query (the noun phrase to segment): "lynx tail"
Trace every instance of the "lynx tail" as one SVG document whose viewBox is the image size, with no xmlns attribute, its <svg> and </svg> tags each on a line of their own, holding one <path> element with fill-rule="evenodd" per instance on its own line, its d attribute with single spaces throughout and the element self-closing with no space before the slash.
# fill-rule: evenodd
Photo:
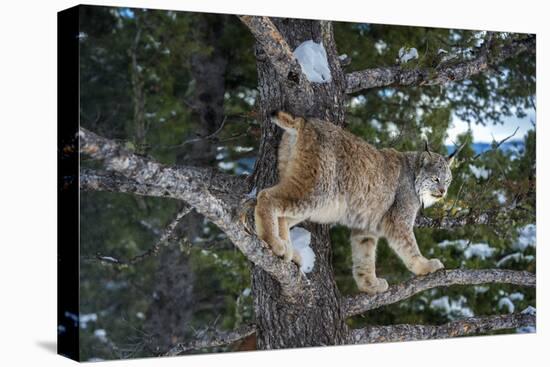
<svg viewBox="0 0 550 367">
<path fill-rule="evenodd" d="M 291 132 L 300 128 L 303 126 L 304 122 L 303 118 L 295 118 L 291 115 L 285 112 L 279 111 L 274 111 L 271 116 L 271 121 L 286 131 Z"/>
</svg>

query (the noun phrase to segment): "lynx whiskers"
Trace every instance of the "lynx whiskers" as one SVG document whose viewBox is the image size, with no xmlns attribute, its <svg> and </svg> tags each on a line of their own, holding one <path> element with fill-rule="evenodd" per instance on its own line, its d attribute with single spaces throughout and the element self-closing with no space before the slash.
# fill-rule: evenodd
<svg viewBox="0 0 550 367">
<path fill-rule="evenodd" d="M 426 149 L 421 152 L 400 152 L 393 149 L 377 149 L 354 135 L 332 124 L 313 118 L 296 118 L 284 112 L 275 112 L 272 121 L 285 130 L 278 151 L 278 168 L 280 180 L 275 186 L 262 190 L 258 195 L 255 210 L 255 221 L 256 231 L 261 239 L 268 243 L 274 253 L 288 261 L 300 262 L 299 254 L 294 253 L 290 241 L 289 228 L 305 220 L 320 223 L 337 223 L 350 227 L 353 265 L 353 275 L 359 290 L 372 294 L 385 291 L 389 286 L 385 279 L 377 278 L 375 270 L 375 256 L 378 239 L 384 237 L 409 270 L 418 275 L 430 273 L 444 267 L 438 259 L 427 259 L 420 253 L 413 231 L 413 224 L 420 208 L 430 206 L 445 196 L 452 179 L 450 167 L 456 152 L 447 158 Z"/>
</svg>

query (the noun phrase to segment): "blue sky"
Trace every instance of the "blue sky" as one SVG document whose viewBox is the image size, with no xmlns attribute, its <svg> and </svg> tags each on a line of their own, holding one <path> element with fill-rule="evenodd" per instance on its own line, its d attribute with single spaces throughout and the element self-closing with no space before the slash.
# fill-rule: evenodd
<svg viewBox="0 0 550 367">
<path fill-rule="evenodd" d="M 527 111 L 527 116 L 520 119 L 514 116 L 504 118 L 504 123 L 495 125 L 491 124 L 484 126 L 475 124 L 471 124 L 474 142 L 484 142 L 489 143 L 493 141 L 493 135 L 496 142 L 503 139 L 514 133 L 515 129 L 519 127 L 518 133 L 511 140 L 522 140 L 528 131 L 534 128 L 531 123 L 531 120 L 536 121 L 535 111 L 531 109 Z M 460 120 L 457 116 L 453 116 L 451 126 L 448 131 L 448 137 L 445 143 L 447 145 L 452 145 L 452 142 L 456 140 L 456 136 L 468 130 L 469 126 L 467 122 Z"/>
</svg>

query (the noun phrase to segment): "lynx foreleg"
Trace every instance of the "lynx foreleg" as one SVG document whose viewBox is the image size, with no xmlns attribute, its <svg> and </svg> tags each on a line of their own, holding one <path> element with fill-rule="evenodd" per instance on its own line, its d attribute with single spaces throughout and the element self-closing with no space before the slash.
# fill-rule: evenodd
<svg viewBox="0 0 550 367">
<path fill-rule="evenodd" d="M 299 223 L 300 221 L 294 218 L 284 217 L 278 217 L 279 231 L 279 237 L 286 243 L 292 245 L 290 233 L 290 228 L 295 225 Z M 292 261 L 299 265 L 303 263 L 300 255 L 298 251 L 293 251 L 292 257 Z"/>
<path fill-rule="evenodd" d="M 443 268 L 444 266 L 440 260 L 436 259 L 426 259 L 421 253 L 419 249 L 412 229 L 391 228 L 389 232 L 386 236 L 390 247 L 392 248 L 401 259 L 407 268 L 416 275 L 423 275 L 431 273 Z"/>
<path fill-rule="evenodd" d="M 383 292 L 387 290 L 388 284 L 386 280 L 381 278 L 376 278 L 375 266 L 376 250 L 378 238 L 366 232 L 357 230 L 353 230 L 351 234 L 352 257 L 353 265 L 353 276 L 359 290 L 370 294 L 374 294 Z"/>
<path fill-rule="evenodd" d="M 276 197 L 274 187 L 260 192 L 257 198 L 257 203 L 255 209 L 255 225 L 258 236 L 269 245 L 275 254 L 282 257 L 287 261 L 291 261 L 293 257 L 293 248 L 290 242 L 288 230 L 288 225 L 285 220 L 283 210 L 283 206 L 280 199 Z"/>
</svg>

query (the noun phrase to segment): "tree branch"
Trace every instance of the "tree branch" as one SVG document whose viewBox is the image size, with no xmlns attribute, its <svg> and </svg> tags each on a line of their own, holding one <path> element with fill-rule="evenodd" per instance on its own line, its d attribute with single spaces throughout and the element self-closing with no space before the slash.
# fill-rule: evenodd
<svg viewBox="0 0 550 367">
<path fill-rule="evenodd" d="M 493 135 L 493 140 L 491 149 L 486 150 L 475 155 L 471 160 L 475 160 L 479 158 L 485 154 L 498 150 L 499 147 L 504 143 L 516 135 L 516 134 L 519 130 L 519 125 L 512 134 L 506 137 L 499 141 L 496 141 Z"/>
<path fill-rule="evenodd" d="M 99 253 L 90 259 L 94 259 L 106 264 L 121 265 L 134 265 L 142 261 L 146 258 L 158 254 L 159 251 L 162 245 L 173 239 L 175 230 L 180 221 L 193 209 L 185 204 L 185 207 L 177 213 L 173 220 L 170 222 L 154 245 L 144 252 L 129 259 L 125 260 L 111 256 L 104 255 Z"/>
<path fill-rule="evenodd" d="M 276 256 L 260 241 L 258 237 L 247 230 L 240 220 L 239 211 L 246 187 L 240 178 L 218 173 L 213 170 L 193 167 L 168 167 L 145 157 L 134 154 L 113 141 L 81 128 L 79 133 L 81 153 L 103 161 L 107 169 L 134 181 L 139 185 L 148 187 L 148 194 L 155 196 L 163 196 L 183 200 L 215 224 L 223 231 L 233 243 L 251 262 L 260 267 L 277 280 L 280 284 L 284 293 L 290 300 L 295 297 L 305 297 L 303 290 L 307 283 L 307 278 L 301 273 L 296 265 L 292 263 L 285 262 Z M 113 183 L 110 187 L 115 187 Z"/>
<path fill-rule="evenodd" d="M 140 183 L 132 179 L 115 173 L 84 168 L 80 168 L 80 189 L 83 191 L 101 191 L 112 192 L 129 193 L 137 195 L 149 196 L 172 197 L 165 192 L 158 190 L 158 187 Z"/>
<path fill-rule="evenodd" d="M 343 301 L 344 312 L 348 317 L 361 314 L 367 311 L 398 302 L 411 297 L 416 294 L 426 290 L 438 287 L 443 287 L 455 285 L 475 285 L 491 283 L 504 283 L 530 287 L 536 286 L 536 275 L 525 271 L 503 270 L 490 269 L 486 270 L 467 270 L 457 269 L 455 270 L 441 270 L 428 275 L 413 278 L 403 283 L 392 286 L 385 292 L 374 295 L 360 294 L 345 298 Z"/>
<path fill-rule="evenodd" d="M 511 44 L 504 46 L 494 53 L 482 53 L 475 59 L 437 68 L 418 68 L 410 69 L 399 66 L 374 68 L 350 73 L 346 75 L 346 93 L 353 93 L 365 89 L 389 86 L 406 86 L 443 85 L 449 82 L 465 80 L 473 76 L 486 71 L 508 59 L 526 51 L 535 52 L 535 37 L 529 36 L 524 39 L 518 40 L 514 40 Z"/>
<path fill-rule="evenodd" d="M 494 211 L 475 214 L 470 213 L 466 215 L 452 216 L 444 216 L 440 218 L 432 218 L 422 215 L 418 215 L 415 222 L 415 227 L 422 228 L 451 229 L 468 225 L 485 225 L 491 223 L 493 217 L 500 213 Z"/>
<path fill-rule="evenodd" d="M 265 53 L 276 71 L 283 80 L 287 80 L 304 87 L 309 86 L 309 82 L 302 72 L 301 67 L 295 57 L 290 47 L 271 20 L 267 17 L 263 16 L 239 16 L 239 20 L 247 26 L 254 36 L 261 48 Z"/>
<path fill-rule="evenodd" d="M 516 314 L 486 316 L 488 317 L 475 317 L 454 321 L 439 326 L 401 324 L 386 326 L 371 326 L 361 329 L 355 329 L 350 331 L 349 343 L 354 344 L 388 342 L 439 339 L 475 334 L 486 333 L 492 331 L 509 329 L 536 325 L 536 316 L 531 314 L 514 313 Z"/>
<path fill-rule="evenodd" d="M 214 347 L 225 346 L 234 343 L 247 337 L 255 333 L 256 329 L 254 325 L 247 325 L 236 330 L 228 332 L 217 332 L 213 335 L 206 335 L 187 343 L 180 343 L 176 345 L 165 354 L 168 356 L 175 356 L 190 351 Z"/>
</svg>

